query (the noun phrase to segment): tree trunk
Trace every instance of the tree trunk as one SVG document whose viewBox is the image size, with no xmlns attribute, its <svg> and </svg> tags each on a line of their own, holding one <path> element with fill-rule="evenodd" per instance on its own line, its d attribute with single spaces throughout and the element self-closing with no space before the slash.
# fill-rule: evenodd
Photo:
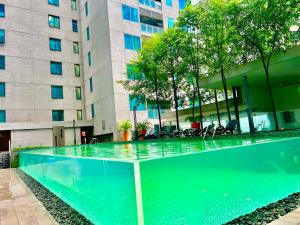
<svg viewBox="0 0 300 225">
<path fill-rule="evenodd" d="M 179 130 L 180 129 L 179 124 L 178 106 L 177 90 L 175 80 L 174 72 L 172 70 L 171 72 L 172 82 L 173 90 L 175 105 L 176 118 L 176 122 L 177 130 Z"/>
<path fill-rule="evenodd" d="M 273 95 L 272 90 L 272 88 L 270 80 L 269 72 L 268 67 L 266 70 L 265 68 L 266 77 L 266 81 L 269 94 L 272 108 L 273 115 L 275 123 L 276 129 L 277 132 L 279 129 L 278 121 L 276 113 L 276 109 Z"/>
<path fill-rule="evenodd" d="M 195 96 L 196 94 L 194 90 L 193 91 L 193 99 L 192 112 L 193 120 L 192 118 L 193 121 L 191 122 L 195 122 Z"/>
<path fill-rule="evenodd" d="M 202 111 L 202 102 L 199 84 L 199 80 L 198 75 L 195 76 L 196 80 L 197 89 L 198 97 L 199 105 L 200 121 L 201 129 L 203 128 L 203 124 Z"/>
<path fill-rule="evenodd" d="M 215 100 L 217 115 L 219 127 L 221 125 L 220 116 L 218 102 L 217 95 L 217 91 L 215 88 L 214 93 Z"/>
<path fill-rule="evenodd" d="M 221 74 L 222 82 L 224 90 L 226 105 L 227 112 L 229 121 L 231 121 L 231 115 L 229 105 L 228 94 L 227 90 L 227 86 L 224 72 L 224 68 L 222 66 L 221 70 Z"/>
<path fill-rule="evenodd" d="M 155 73 L 155 85 L 156 101 L 157 106 L 159 121 L 159 132 L 161 132 L 162 125 L 161 124 L 161 117 L 160 106 L 159 102 L 158 89 L 158 85 L 157 76 Z"/>
</svg>

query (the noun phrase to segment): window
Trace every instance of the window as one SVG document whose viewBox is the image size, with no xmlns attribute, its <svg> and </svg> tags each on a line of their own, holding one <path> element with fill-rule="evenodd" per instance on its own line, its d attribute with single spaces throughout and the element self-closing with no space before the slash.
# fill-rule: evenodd
<svg viewBox="0 0 300 225">
<path fill-rule="evenodd" d="M 57 16 L 49 15 L 48 17 L 48 21 L 49 27 L 60 28 L 60 18 Z"/>
<path fill-rule="evenodd" d="M 166 0 L 166 5 L 172 7 L 173 3 L 172 5 L 172 0 Z"/>
<path fill-rule="evenodd" d="M 77 42 L 73 42 L 73 51 L 75 54 L 79 54 L 79 43 Z"/>
<path fill-rule="evenodd" d="M 88 42 L 90 39 L 90 28 L 88 26 L 86 29 L 86 36 Z"/>
<path fill-rule="evenodd" d="M 74 32 L 78 32 L 78 24 L 76 20 L 72 20 L 72 31 Z"/>
<path fill-rule="evenodd" d="M 0 123 L 5 123 L 6 121 L 6 111 L 4 110 L 0 110 Z"/>
<path fill-rule="evenodd" d="M 148 117 L 150 119 L 155 119 L 159 118 L 157 106 L 156 104 L 147 103 Z M 162 115 L 166 112 L 164 108 L 163 110 L 161 107 L 163 106 L 160 106 L 160 113 Z"/>
<path fill-rule="evenodd" d="M 5 43 L 5 30 L 4 29 L 0 29 L 0 43 Z"/>
<path fill-rule="evenodd" d="M 77 116 L 77 120 L 82 120 L 82 110 L 77 110 L 77 114 L 76 112 Z"/>
<path fill-rule="evenodd" d="M 93 92 L 93 81 L 91 77 L 89 80 L 90 92 Z"/>
<path fill-rule="evenodd" d="M 181 10 L 185 8 L 186 4 L 187 1 L 185 0 L 179 0 L 179 9 Z"/>
<path fill-rule="evenodd" d="M 56 6 L 59 6 L 59 0 L 48 0 L 48 4 Z"/>
<path fill-rule="evenodd" d="M 88 2 L 86 2 L 85 5 L 85 15 L 88 16 Z"/>
<path fill-rule="evenodd" d="M 78 64 L 74 64 L 74 73 L 76 77 L 80 77 L 80 65 Z"/>
<path fill-rule="evenodd" d="M 88 65 L 91 66 L 92 62 L 91 52 L 88 52 Z"/>
<path fill-rule="evenodd" d="M 50 73 L 54 75 L 62 75 L 62 63 L 60 62 L 55 62 L 51 61 L 50 64 Z"/>
<path fill-rule="evenodd" d="M 4 4 L 0 4 L 0 17 L 5 17 L 5 5 Z"/>
<path fill-rule="evenodd" d="M 95 117 L 95 113 L 94 104 L 91 104 L 91 115 L 93 119 Z"/>
<path fill-rule="evenodd" d="M 4 70 L 5 68 L 5 56 L 1 55 L 0 56 L 0 70 Z"/>
<path fill-rule="evenodd" d="M 5 97 L 5 83 L 4 82 L 0 82 L 0 97 Z"/>
<path fill-rule="evenodd" d="M 122 7 L 122 13 L 123 19 L 135 22 L 139 22 L 138 15 L 138 11 L 137 9 L 123 4 Z"/>
<path fill-rule="evenodd" d="M 168 18 L 168 28 L 170 28 L 174 27 L 174 19 L 170 18 Z"/>
<path fill-rule="evenodd" d="M 77 1 L 75 0 L 71 0 L 71 9 L 73 10 L 77 10 Z"/>
<path fill-rule="evenodd" d="M 139 50 L 141 48 L 140 37 L 135 36 L 127 34 L 124 34 L 124 37 L 125 49 L 134 50 Z"/>
<path fill-rule="evenodd" d="M 61 51 L 61 41 L 60 39 L 50 38 L 49 40 L 50 50 L 55 51 Z"/>
<path fill-rule="evenodd" d="M 62 110 L 52 110 L 52 121 L 64 121 L 64 111 Z"/>
<path fill-rule="evenodd" d="M 81 99 L 81 87 L 76 87 L 75 90 L 76 95 L 76 99 L 79 100 Z"/>
<path fill-rule="evenodd" d="M 52 99 L 63 99 L 63 87 L 61 86 L 53 86 L 55 85 L 51 86 L 51 91 Z"/>
<path fill-rule="evenodd" d="M 146 110 L 145 103 L 145 97 L 143 96 L 135 96 L 129 95 L 130 106 L 130 110 L 133 111 L 134 111 L 134 107 L 136 106 L 136 110 L 139 111 L 141 111 Z"/>
<path fill-rule="evenodd" d="M 141 73 L 137 71 L 136 70 L 135 66 L 131 64 L 127 64 L 127 78 L 130 80 L 141 80 L 142 78 L 142 73 Z"/>
</svg>

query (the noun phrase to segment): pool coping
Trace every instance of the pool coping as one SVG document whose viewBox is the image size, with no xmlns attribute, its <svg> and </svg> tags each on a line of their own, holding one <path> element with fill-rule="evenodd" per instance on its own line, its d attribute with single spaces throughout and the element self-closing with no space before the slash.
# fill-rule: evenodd
<svg viewBox="0 0 300 225">
<path fill-rule="evenodd" d="M 180 153 L 172 155 L 158 157 L 154 158 L 138 159 L 127 159 L 107 158 L 103 157 L 81 156 L 74 156 L 62 155 L 46 154 L 42 152 L 37 153 L 33 152 L 39 149 L 33 150 L 21 151 L 20 154 L 24 154 L 41 155 L 51 157 L 71 158 L 84 159 L 100 160 L 105 161 L 111 161 L 123 163 L 129 163 L 133 164 L 137 162 L 144 162 L 148 161 L 165 159 L 170 158 L 184 156 L 190 155 L 203 154 L 211 152 L 226 150 L 235 148 L 241 148 L 247 146 L 253 146 L 265 144 L 290 140 L 300 139 L 300 136 L 294 136 L 292 137 L 285 137 L 281 139 L 275 140 L 268 140 L 271 138 L 266 138 L 261 140 L 263 141 L 256 143 L 245 143 L 240 145 L 230 146 L 221 147 L 217 148 L 202 150 L 198 152 L 192 152 Z M 42 151 L 46 151 L 48 149 L 42 149 Z M 78 147 L 76 146 L 71 146 L 73 147 Z M 66 147 L 66 148 L 70 147 L 70 146 Z M 130 143 L 133 144 L 135 143 Z"/>
</svg>

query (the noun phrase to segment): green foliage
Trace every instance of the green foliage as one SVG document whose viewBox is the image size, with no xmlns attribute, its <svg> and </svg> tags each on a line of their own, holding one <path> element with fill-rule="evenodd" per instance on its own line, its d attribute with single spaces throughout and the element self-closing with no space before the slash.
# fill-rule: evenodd
<svg viewBox="0 0 300 225">
<path fill-rule="evenodd" d="M 151 127 L 151 123 L 147 120 L 142 121 L 144 122 L 138 122 L 137 125 L 137 130 L 140 131 L 149 129 Z"/>
<path fill-rule="evenodd" d="M 45 148 L 49 148 L 49 146 L 23 146 L 25 147 L 14 148 L 13 151 L 17 151 L 30 150 L 40 149 Z"/>
<path fill-rule="evenodd" d="M 119 124 L 119 131 L 127 132 L 131 130 L 132 128 L 132 124 L 130 120 L 122 120 L 124 121 L 120 121 Z"/>
</svg>

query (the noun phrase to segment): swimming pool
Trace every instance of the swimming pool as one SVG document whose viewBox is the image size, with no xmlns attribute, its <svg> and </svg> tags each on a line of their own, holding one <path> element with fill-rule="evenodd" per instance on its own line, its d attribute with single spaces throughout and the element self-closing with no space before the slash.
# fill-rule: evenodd
<svg viewBox="0 0 300 225">
<path fill-rule="evenodd" d="M 212 140 L 193 139 L 171 140 L 131 143 L 125 144 L 103 144 L 88 146 L 54 148 L 24 152 L 20 153 L 20 168 L 90 220 L 93 224 L 152 225 L 215 225 L 222 224 L 265 205 L 283 198 L 300 190 L 300 137 L 288 138 L 260 138 Z"/>
</svg>

